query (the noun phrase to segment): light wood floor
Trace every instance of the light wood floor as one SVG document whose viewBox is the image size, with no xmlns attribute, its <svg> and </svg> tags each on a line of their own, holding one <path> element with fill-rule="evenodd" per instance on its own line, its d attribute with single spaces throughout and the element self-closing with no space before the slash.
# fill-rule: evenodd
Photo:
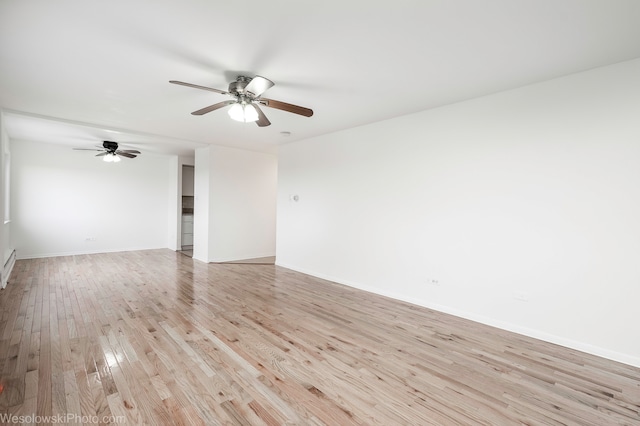
<svg viewBox="0 0 640 426">
<path fill-rule="evenodd" d="M 358 424 L 401 425 L 512 425 L 587 425 L 640 424 L 640 373 L 639 369 L 339 285 L 271 265 L 205 264 L 166 249 L 132 252 L 77 256 L 18 261 L 8 287 L 0 293 L 0 414 L 41 415 L 125 416 L 127 424 L 347 425 Z"/>
</svg>

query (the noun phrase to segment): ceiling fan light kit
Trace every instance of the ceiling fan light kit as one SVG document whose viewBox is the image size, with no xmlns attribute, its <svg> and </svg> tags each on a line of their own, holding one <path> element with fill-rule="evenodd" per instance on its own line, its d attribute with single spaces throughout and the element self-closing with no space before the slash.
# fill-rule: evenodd
<svg viewBox="0 0 640 426">
<path fill-rule="evenodd" d="M 236 121 L 245 122 L 256 122 L 259 127 L 265 127 L 270 125 L 271 123 L 263 112 L 260 106 L 278 109 L 307 117 L 311 117 L 314 113 L 311 109 L 279 101 L 263 98 L 261 96 L 265 91 L 274 86 L 273 82 L 261 76 L 256 76 L 253 78 L 242 76 L 238 76 L 235 81 L 230 83 L 227 91 L 197 85 L 174 80 L 169 81 L 171 83 L 231 96 L 233 99 L 214 104 L 191 113 L 193 115 L 203 115 L 210 112 L 227 106 L 231 106 L 228 112 L 229 116 Z"/>
<path fill-rule="evenodd" d="M 114 153 L 112 154 L 107 154 L 103 156 L 103 161 L 106 162 L 118 162 L 122 160 Z"/>
<path fill-rule="evenodd" d="M 236 103 L 231 106 L 228 112 L 229 115 L 233 120 L 241 122 L 256 122 L 259 118 L 258 113 L 253 105 L 245 103 Z"/>
</svg>

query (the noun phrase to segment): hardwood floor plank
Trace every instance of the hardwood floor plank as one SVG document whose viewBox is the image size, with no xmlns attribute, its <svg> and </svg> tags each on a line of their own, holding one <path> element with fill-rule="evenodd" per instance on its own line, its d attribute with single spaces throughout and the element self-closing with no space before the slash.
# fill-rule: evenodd
<svg viewBox="0 0 640 426">
<path fill-rule="evenodd" d="M 63 414 L 73 414 L 78 416 L 82 416 L 82 411 L 80 399 L 80 393 L 77 385 L 75 372 L 72 370 L 68 370 L 64 372 L 64 376 L 65 400 L 66 412 Z"/>
<path fill-rule="evenodd" d="M 112 377 L 118 392 L 116 398 L 114 393 L 108 397 L 108 403 L 114 415 L 122 415 L 123 412 L 130 424 L 140 424 L 144 423 L 140 412 L 137 407 L 138 403 L 134 395 L 135 389 L 129 386 L 123 370 L 132 368 L 128 361 L 118 349 L 114 349 L 118 365 L 112 367 Z"/>
<path fill-rule="evenodd" d="M 388 298 L 382 297 L 271 265 L 205 264 L 166 249 L 16 261 L 9 285 L 0 296 L 0 414 L 47 415 L 121 416 L 127 424 L 194 425 L 315 425 L 414 424 L 427 425 L 640 425 L 640 369 Z"/>
<path fill-rule="evenodd" d="M 75 379 L 78 391 L 80 403 L 81 412 L 82 416 L 95 416 L 96 412 L 94 397 L 93 393 L 90 386 L 89 375 L 83 370 L 81 371 L 75 372 Z M 91 373 L 95 375 L 97 373 Z"/>
</svg>

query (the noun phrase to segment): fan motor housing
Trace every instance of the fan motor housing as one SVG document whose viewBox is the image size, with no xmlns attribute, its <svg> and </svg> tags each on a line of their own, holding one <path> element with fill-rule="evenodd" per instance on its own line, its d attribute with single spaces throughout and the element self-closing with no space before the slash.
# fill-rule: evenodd
<svg viewBox="0 0 640 426">
<path fill-rule="evenodd" d="M 245 88 L 251 80 L 252 79 L 242 76 L 238 76 L 236 81 L 230 83 L 228 91 L 233 94 L 243 94 L 245 89 Z"/>
<path fill-rule="evenodd" d="M 118 143 L 109 141 L 103 141 L 103 147 L 111 152 L 115 152 L 116 151 L 118 147 Z"/>
</svg>

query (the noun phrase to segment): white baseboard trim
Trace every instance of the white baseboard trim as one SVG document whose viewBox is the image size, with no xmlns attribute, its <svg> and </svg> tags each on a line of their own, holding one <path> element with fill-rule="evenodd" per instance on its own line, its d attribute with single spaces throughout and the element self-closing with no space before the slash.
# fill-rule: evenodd
<svg viewBox="0 0 640 426">
<path fill-rule="evenodd" d="M 358 283 L 343 280 L 313 271 L 276 261 L 276 265 L 285 268 L 343 285 L 420 306 L 440 312 L 448 314 L 526 336 L 580 351 L 640 368 L 640 357 L 614 351 L 582 342 L 551 334 L 538 330 L 528 328 L 472 313 L 462 311 L 448 306 L 430 303 L 393 292 L 387 292 Z"/>
<path fill-rule="evenodd" d="M 13 250 L 10 255 L 8 259 L 5 263 L 3 269 L 0 273 L 0 288 L 5 289 L 8 282 L 16 260 L 16 252 L 17 251 Z"/>
<path fill-rule="evenodd" d="M 136 247 L 132 248 L 110 249 L 104 249 L 92 251 L 91 250 L 83 251 L 60 252 L 52 253 L 41 253 L 33 254 L 21 255 L 16 259 L 21 260 L 42 258 L 57 257 L 66 256 L 85 255 L 94 254 L 123 252 L 134 251 L 154 250 L 161 249 L 169 249 L 165 246 L 160 247 Z"/>
<path fill-rule="evenodd" d="M 227 257 L 215 258 L 209 261 L 211 263 L 218 263 L 231 262 L 249 259 L 254 259 L 268 257 L 275 257 L 275 252 L 270 254 L 256 254 L 236 256 L 231 257 Z"/>
</svg>

